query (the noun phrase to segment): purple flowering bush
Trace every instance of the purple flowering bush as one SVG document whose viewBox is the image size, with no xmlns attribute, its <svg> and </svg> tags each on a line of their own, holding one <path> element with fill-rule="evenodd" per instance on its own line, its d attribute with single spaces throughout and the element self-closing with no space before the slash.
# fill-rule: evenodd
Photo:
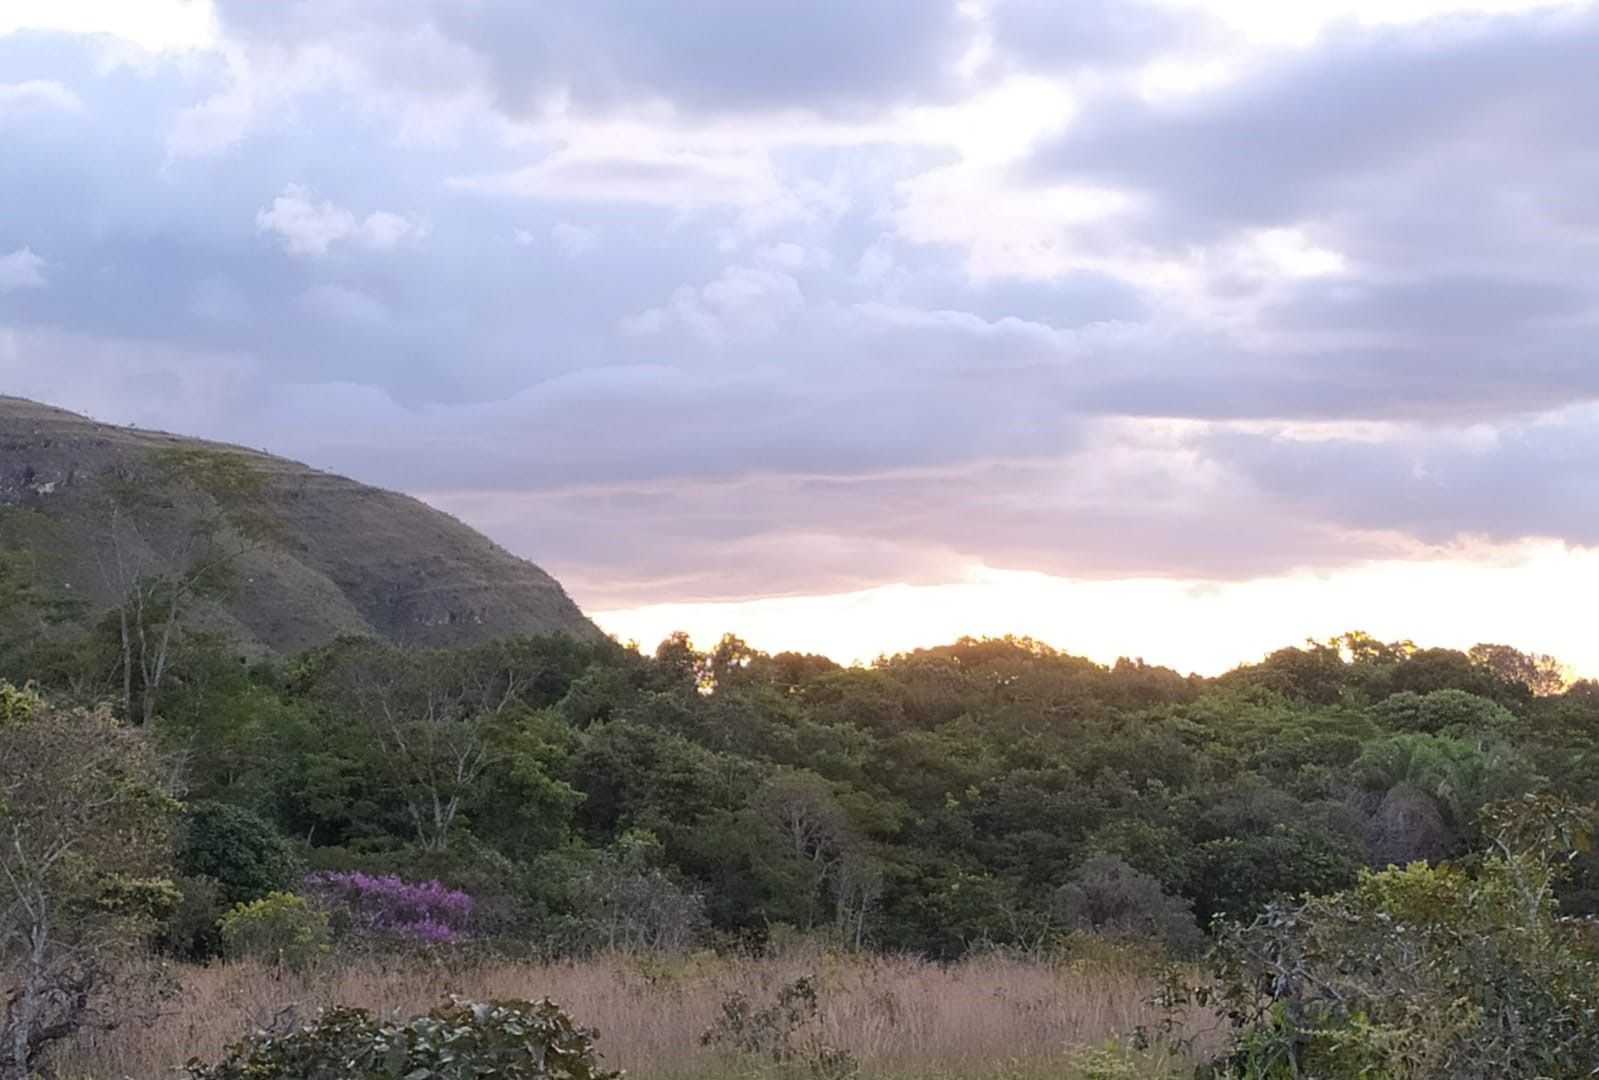
<svg viewBox="0 0 1599 1080">
<path fill-rule="evenodd" d="M 449 888 L 436 880 L 409 882 L 396 875 L 370 875 L 359 871 L 317 872 L 304 878 L 304 891 L 332 916 L 335 927 L 355 937 L 366 939 L 384 939 L 423 944 L 456 942 L 463 937 L 472 914 L 473 898 L 462 890 Z"/>
</svg>

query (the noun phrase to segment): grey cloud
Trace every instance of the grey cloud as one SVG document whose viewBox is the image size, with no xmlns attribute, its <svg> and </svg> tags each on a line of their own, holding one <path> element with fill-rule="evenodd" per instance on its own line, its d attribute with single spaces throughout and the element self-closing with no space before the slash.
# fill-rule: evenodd
<svg viewBox="0 0 1599 1080">
<path fill-rule="evenodd" d="M 1438 545 L 1474 536 L 1503 542 L 1531 537 L 1556 538 L 1583 545 L 1599 545 L 1599 414 L 1586 408 L 1496 430 L 1432 430 L 1381 441 L 1338 439 L 1307 441 L 1260 435 L 1224 435 L 1209 440 L 1208 452 L 1256 484 L 1275 504 L 1292 507 L 1305 516 L 1351 528 L 1395 530 Z"/>
<path fill-rule="evenodd" d="M 745 0 L 627 0 L 603 4 L 574 0 L 528 3 L 507 0 L 408 0 L 395 4 L 363 0 L 308 0 L 266 8 L 250 0 L 221 0 L 217 10 L 228 33 L 281 48 L 310 41 L 333 42 L 362 64 L 374 65 L 398 43 L 414 43 L 408 71 L 390 63 L 381 74 L 425 93 L 430 73 L 454 94 L 466 78 L 458 69 L 464 58 L 480 70 L 496 104 L 511 114 L 524 114 L 557 94 L 581 107 L 663 99 L 689 111 L 715 113 L 801 108 L 825 112 L 852 111 L 902 101 L 944 98 L 955 89 L 954 68 L 973 32 L 954 0 L 809 0 L 804 4 L 750 3 Z"/>
<path fill-rule="evenodd" d="M 952 87 L 952 71 L 970 33 L 952 0 L 812 0 L 804 4 L 749 3 L 745 0 L 700 0 L 690 5 L 671 0 L 639 0 L 605 5 L 577 2 L 530 5 L 480 1 L 440 6 L 437 17 L 447 33 L 489 58 L 501 99 L 516 104 L 560 88 L 582 103 L 607 104 L 629 99 L 661 97 L 694 111 L 729 112 L 771 108 L 854 109 L 947 94 Z"/>
<path fill-rule="evenodd" d="M 1597 122 L 1585 103 L 1599 94 L 1599 7 L 1572 12 L 1439 19 L 1415 26 L 1337 30 L 1308 50 L 1283 51 L 1223 87 L 1162 104 L 1109 96 L 1087 103 L 1077 126 L 1043 149 L 1032 164 L 1033 178 L 1109 184 L 1137 195 L 1140 207 L 1123 224 L 1133 240 L 1178 258 L 1198 245 L 1224 245 L 1251 229 L 1292 226 L 1344 258 L 1341 272 L 1295 281 L 1213 275 L 1206 286 L 1216 300 L 1253 300 L 1254 313 L 1231 340 L 1185 356 L 1133 357 L 1096 397 L 1103 407 L 1173 410 L 1180 415 L 1482 418 L 1546 409 L 1599 396 L 1593 344 L 1599 325 L 1599 202 L 1591 195 Z"/>
<path fill-rule="evenodd" d="M 1527 193 L 1552 192 L 1564 183 L 1564 171 L 1586 156 L 1597 122 L 1583 103 L 1599 92 L 1599 12 L 1584 13 L 1440 20 L 1418 27 L 1338 31 L 1307 55 L 1289 52 L 1219 90 L 1172 105 L 1102 99 L 1084 114 L 1084 123 L 1041 152 L 1036 167 L 1049 174 L 1089 177 L 1149 193 L 1165 216 L 1160 223 L 1198 236 L 1221 228 L 1314 218 L 1338 219 L 1351 201 L 1364 202 L 1362 185 L 1404 184 L 1416 172 L 1445 191 L 1506 183 Z"/>
<path fill-rule="evenodd" d="M 496 534 L 507 545 L 553 566 L 584 603 L 601 606 L 843 591 L 891 582 L 930 583 L 947 580 L 976 558 L 994 567 L 1028 569 L 1074 577 L 1161 576 L 1215 578 L 1248 577 L 1312 565 L 1394 554 L 1394 545 L 1333 530 L 1314 518 L 1267 513 L 1245 485 L 1196 500 L 1172 496 L 1173 477 L 1124 477 L 1119 501 L 1097 490 L 1099 448 L 1028 462 L 989 461 L 948 468 L 842 476 L 758 476 L 732 481 L 653 488 L 577 488 L 507 496 L 440 490 L 428 491 L 429 500 Z"/>
<path fill-rule="evenodd" d="M 1589 421 L 1528 425 L 1522 417 L 1598 396 L 1599 201 L 1591 190 L 1594 77 L 1577 56 L 1599 54 L 1598 17 L 1530 17 L 1423 29 L 1347 32 L 1180 109 L 1089 97 L 1076 131 L 1038 164 L 1045 178 L 1125 184 L 1152 212 L 1083 232 L 1087 270 L 1041 279 L 974 280 L 957 250 L 884 236 L 904 179 L 952 162 L 923 148 L 677 149 L 676 134 L 713 112 L 846 114 L 955 93 L 950 64 L 972 28 L 943 2 L 509 4 L 355 0 L 266 5 L 226 3 L 227 29 L 264 57 L 315 56 L 411 96 L 491 100 L 513 114 L 545 89 L 570 87 L 576 120 L 611 103 L 658 99 L 660 147 L 538 146 L 543 166 L 497 139 L 487 105 L 445 144 L 396 140 L 393 119 L 325 71 L 316 93 L 222 155 L 168 160 L 165 120 L 227 84 L 217 70 L 96 71 L 80 56 L 16 64 L 16 44 L 0 40 L 9 79 L 62 78 L 82 109 L 7 113 L 0 202 L 28 209 L 0 225 L 0 250 L 46 257 L 48 287 L 0 291 L 0 387 L 121 419 L 240 441 L 436 499 L 607 604 L 941 580 L 969 559 L 1067 574 L 1238 577 L 1393 553 L 1409 536 L 1440 543 L 1464 531 L 1594 538 Z M 994 14 L 1003 67 L 1070 73 L 1177 43 L 1188 26 L 1150 29 L 1146 8 L 1003 1 Z M 1245 229 L 1291 224 L 1346 258 L 1343 271 L 1299 280 L 1199 266 L 1201 299 L 1225 300 L 1226 324 L 1200 325 L 1173 295 L 1114 266 L 1125 248 L 1185 259 L 1195 243 L 1227 250 Z M 1504 426 L 1495 448 L 1434 432 L 1369 444 L 1204 435 L 1204 422 L 1262 417 Z M 292 256 L 257 220 L 294 183 L 334 220 L 323 258 Z M 420 243 L 394 243 L 388 218 L 362 243 L 367 216 L 381 209 L 430 226 Z M 1132 437 L 1104 418 L 1153 417 Z M 1166 417 L 1190 420 L 1181 436 L 1158 436 Z M 802 187 L 815 203 L 781 203 Z"/>
<path fill-rule="evenodd" d="M 1139 0 L 1073 0 L 1068 4 L 1055 0 L 995 0 L 989 17 L 996 47 L 1001 56 L 1028 68 L 1070 72 L 1129 63 L 1215 36 L 1214 23 L 1195 11 Z"/>
</svg>

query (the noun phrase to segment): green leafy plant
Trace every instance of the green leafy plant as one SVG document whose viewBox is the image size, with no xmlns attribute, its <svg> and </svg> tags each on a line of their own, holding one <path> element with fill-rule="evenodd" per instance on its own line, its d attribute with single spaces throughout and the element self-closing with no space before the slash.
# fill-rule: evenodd
<svg viewBox="0 0 1599 1080">
<path fill-rule="evenodd" d="M 285 1034 L 258 1032 L 230 1048 L 221 1062 L 210 1065 L 191 1060 L 186 1069 L 192 1080 L 436 1080 L 494 1077 L 506 1080 L 620 1080 L 622 1073 L 601 1068 L 595 1048 L 596 1032 L 576 1024 L 559 1006 L 549 1000 L 473 1002 L 454 996 L 430 1012 L 406 1021 L 379 1021 L 364 1010 L 346 1007 L 328 1008 L 314 1023 Z"/>
<path fill-rule="evenodd" d="M 312 907 L 303 897 L 291 893 L 275 891 L 257 900 L 237 905 L 220 920 L 219 928 L 224 949 L 231 957 L 259 959 L 276 965 L 298 970 L 310 967 L 327 952 L 329 937 L 326 914 Z"/>
<path fill-rule="evenodd" d="M 189 876 L 210 878 L 216 882 L 221 899 L 228 904 L 246 903 L 290 884 L 298 865 L 292 845 L 276 831 L 270 823 L 250 810 L 220 802 L 200 801 L 189 804 L 184 811 L 182 840 L 177 859 L 179 871 Z"/>
<path fill-rule="evenodd" d="M 1470 867 L 1423 863 L 1362 874 L 1352 889 L 1294 904 L 1274 905 L 1249 924 L 1222 929 L 1214 952 L 1218 980 L 1186 1000 L 1225 1011 L 1236 1029 L 1232 1048 L 1204 1075 L 1269 1080 L 1308 1077 L 1474 1078 L 1587 1076 L 1599 1069 L 1599 945 L 1589 925 L 1560 916 L 1553 891 L 1572 858 L 1589 849 L 1598 810 L 1545 795 L 1487 807 L 1481 819 L 1493 846 Z"/>
</svg>

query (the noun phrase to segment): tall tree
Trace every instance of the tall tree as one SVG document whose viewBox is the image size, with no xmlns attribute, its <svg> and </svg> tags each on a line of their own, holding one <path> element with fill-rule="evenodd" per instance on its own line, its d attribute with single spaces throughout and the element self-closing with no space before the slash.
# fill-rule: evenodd
<svg viewBox="0 0 1599 1080">
<path fill-rule="evenodd" d="M 155 453 L 138 466 L 119 471 L 103 479 L 101 495 L 107 523 L 98 557 L 102 574 L 120 600 L 115 612 L 120 661 L 122 712 L 130 722 L 149 723 L 154 717 L 181 629 L 198 600 L 223 594 L 232 586 L 240 559 L 278 537 L 280 522 L 265 506 L 266 479 L 239 454 L 223 450 L 176 448 Z"/>
</svg>

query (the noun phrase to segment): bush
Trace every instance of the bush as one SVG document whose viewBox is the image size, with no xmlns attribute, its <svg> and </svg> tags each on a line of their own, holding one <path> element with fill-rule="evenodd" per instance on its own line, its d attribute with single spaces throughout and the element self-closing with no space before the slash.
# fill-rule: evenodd
<svg viewBox="0 0 1599 1080">
<path fill-rule="evenodd" d="M 621 1074 L 600 1068 L 594 1045 L 598 1033 L 576 1025 L 554 1002 L 498 1001 L 481 1004 L 453 997 L 427 1014 L 404 1022 L 376 1020 L 366 1011 L 342 1006 L 324 1011 L 315 1023 L 281 1036 L 260 1031 L 230 1048 L 224 1060 L 212 1066 L 191 1060 L 186 1069 L 192 1080 L 301 1080 L 307 1078 L 378 1080 L 466 1080 L 489 1076 L 511 1080 L 619 1080 Z"/>
<path fill-rule="evenodd" d="M 1137 871 L 1116 855 L 1096 854 L 1083 861 L 1070 882 L 1060 888 L 1054 896 L 1055 916 L 1066 929 L 1088 931 L 1108 937 L 1159 941 L 1175 955 L 1196 952 L 1205 941 L 1186 900 L 1165 894 L 1154 877 Z"/>
<path fill-rule="evenodd" d="M 158 943 L 163 952 L 192 961 L 203 961 L 218 955 L 222 949 L 219 925 L 229 908 L 221 900 L 217 881 L 207 877 L 178 877 L 173 882 L 178 894 L 177 900 L 161 932 Z"/>
<path fill-rule="evenodd" d="M 826 1043 L 823 1037 L 819 995 L 814 977 L 804 976 L 780 988 L 771 1004 L 759 1008 L 741 992 L 734 992 L 721 1003 L 721 1016 L 701 1035 L 701 1045 L 727 1048 L 743 1055 L 772 1062 L 818 1080 L 853 1080 L 860 1068 L 851 1053 Z"/>
<path fill-rule="evenodd" d="M 180 872 L 188 877 L 209 877 L 218 883 L 221 900 L 229 905 L 247 902 L 289 886 L 298 866 L 293 846 L 267 821 L 247 809 L 222 803 L 204 801 L 191 804 L 185 809 L 182 845 L 177 859 Z"/>
<path fill-rule="evenodd" d="M 305 878 L 305 887 L 333 917 L 336 928 L 359 939 L 420 943 L 453 942 L 462 936 L 473 911 L 473 900 L 465 891 L 450 889 L 438 881 L 408 882 L 395 875 L 372 876 L 358 871 L 316 873 Z"/>
<path fill-rule="evenodd" d="M 1597 811 L 1546 797 L 1531 797 L 1484 812 L 1484 826 L 1494 845 L 1471 872 L 1446 864 L 1364 872 L 1353 889 L 1291 905 L 1274 905 L 1252 923 L 1222 932 L 1217 948 L 1219 1002 L 1237 1026 L 1233 1052 L 1208 1075 L 1273 1080 L 1383 1076 L 1427 1078 L 1569 1077 L 1593 1075 L 1599 1064 L 1599 946 L 1589 925 L 1559 916 L 1552 891 L 1574 853 L 1588 849 Z"/>
<path fill-rule="evenodd" d="M 251 958 L 298 970 L 309 967 L 326 952 L 328 945 L 327 916 L 309 905 L 303 897 L 287 892 L 273 892 L 260 899 L 237 905 L 220 920 L 219 929 L 224 950 L 233 958 Z"/>
</svg>

